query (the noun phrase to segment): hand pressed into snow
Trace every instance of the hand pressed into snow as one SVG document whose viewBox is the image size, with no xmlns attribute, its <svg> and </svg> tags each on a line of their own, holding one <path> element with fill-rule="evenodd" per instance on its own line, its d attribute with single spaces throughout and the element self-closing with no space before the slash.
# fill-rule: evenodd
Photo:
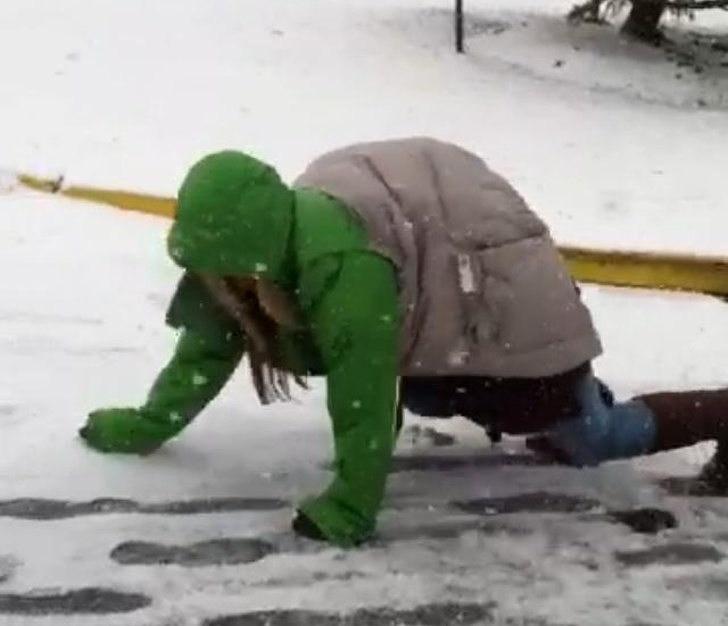
<svg viewBox="0 0 728 626">
<path fill-rule="evenodd" d="M 140 410 L 132 408 L 111 408 L 98 410 L 91 413 L 86 423 L 79 431 L 80 437 L 91 447 L 101 452 L 145 455 L 153 452 L 160 447 L 170 438 L 179 432 L 182 420 L 160 420 L 152 418 Z"/>
</svg>

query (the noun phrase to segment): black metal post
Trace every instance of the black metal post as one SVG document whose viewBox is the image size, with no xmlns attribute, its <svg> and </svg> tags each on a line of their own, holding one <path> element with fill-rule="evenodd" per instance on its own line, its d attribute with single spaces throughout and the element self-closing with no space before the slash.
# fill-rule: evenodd
<svg viewBox="0 0 728 626">
<path fill-rule="evenodd" d="M 464 53 L 464 27 L 463 4 L 463 0 L 455 0 L 455 31 L 456 49 L 457 53 Z"/>
</svg>

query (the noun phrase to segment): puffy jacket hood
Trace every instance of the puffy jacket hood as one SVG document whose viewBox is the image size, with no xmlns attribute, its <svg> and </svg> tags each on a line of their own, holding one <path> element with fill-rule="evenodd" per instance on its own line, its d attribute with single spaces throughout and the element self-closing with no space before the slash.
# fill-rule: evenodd
<svg viewBox="0 0 728 626">
<path fill-rule="evenodd" d="M 168 252 L 176 263 L 187 270 L 219 276 L 261 275 L 275 281 L 281 278 L 292 226 L 294 197 L 292 192 L 281 180 L 275 169 L 247 154 L 236 151 L 223 151 L 205 156 L 190 169 L 178 192 L 176 215 L 168 236 Z"/>
</svg>

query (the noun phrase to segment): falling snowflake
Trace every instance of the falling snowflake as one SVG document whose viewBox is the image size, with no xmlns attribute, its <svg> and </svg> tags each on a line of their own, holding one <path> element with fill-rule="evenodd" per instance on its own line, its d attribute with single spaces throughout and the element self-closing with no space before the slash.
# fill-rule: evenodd
<svg viewBox="0 0 728 626">
<path fill-rule="evenodd" d="M 448 354 L 448 363 L 452 366 L 460 366 L 464 365 L 469 355 L 468 351 L 464 349 L 454 350 Z"/>
<path fill-rule="evenodd" d="M 470 257 L 464 254 L 458 254 L 458 268 L 460 281 L 460 285 L 464 293 L 473 293 L 476 291 L 475 284 L 475 280 Z"/>
</svg>

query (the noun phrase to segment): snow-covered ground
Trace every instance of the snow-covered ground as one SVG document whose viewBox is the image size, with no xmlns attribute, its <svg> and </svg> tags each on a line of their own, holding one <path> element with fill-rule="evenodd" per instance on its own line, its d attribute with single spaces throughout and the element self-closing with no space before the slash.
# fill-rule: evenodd
<svg viewBox="0 0 728 626">
<path fill-rule="evenodd" d="M 242 371 L 209 410 L 175 442 L 149 459 L 112 458 L 91 453 L 78 443 L 74 433 L 93 407 L 139 402 L 174 343 L 162 317 L 178 272 L 164 256 L 165 221 L 18 191 L 0 197 L 0 625 L 196 626 L 209 618 L 246 614 L 212 626 L 261 625 L 503 624 L 617 626 L 727 623 L 728 503 L 665 496 L 651 479 L 655 474 L 691 474 L 710 452 L 709 446 L 589 471 L 530 467 L 516 440 L 493 452 L 480 431 L 461 421 L 424 423 L 413 420 L 400 445 L 381 525 L 381 540 L 349 554 L 296 541 L 287 531 L 294 501 L 326 485 L 329 436 L 321 385 L 291 404 L 260 409 Z M 468 0 L 468 55 L 452 53 L 450 2 L 403 0 L 175 0 L 4 0 L 0 5 L 0 56 L 3 60 L 0 106 L 0 168 L 66 175 L 71 181 L 173 193 L 188 164 L 208 150 L 237 146 L 272 160 L 288 178 L 320 151 L 350 141 L 416 133 L 433 134 L 472 147 L 513 180 L 564 243 L 725 254 L 725 165 L 728 161 L 728 73 L 718 50 L 700 75 L 675 65 L 663 53 L 620 41 L 613 30 L 597 26 L 567 27 L 560 20 L 570 3 L 528 0 L 505 3 Z M 596 365 L 620 395 L 660 388 L 724 385 L 728 307 L 715 299 L 586 287 L 585 294 L 602 332 L 607 352 Z M 595 502 L 609 510 L 654 504 L 671 509 L 681 527 L 648 537 L 610 520 Z M 691 28 L 728 34 L 728 18 L 703 14 Z M 423 430 L 432 426 L 454 437 L 449 445 Z M 547 515 L 529 512 L 543 506 L 542 492 L 552 494 Z"/>
</svg>

